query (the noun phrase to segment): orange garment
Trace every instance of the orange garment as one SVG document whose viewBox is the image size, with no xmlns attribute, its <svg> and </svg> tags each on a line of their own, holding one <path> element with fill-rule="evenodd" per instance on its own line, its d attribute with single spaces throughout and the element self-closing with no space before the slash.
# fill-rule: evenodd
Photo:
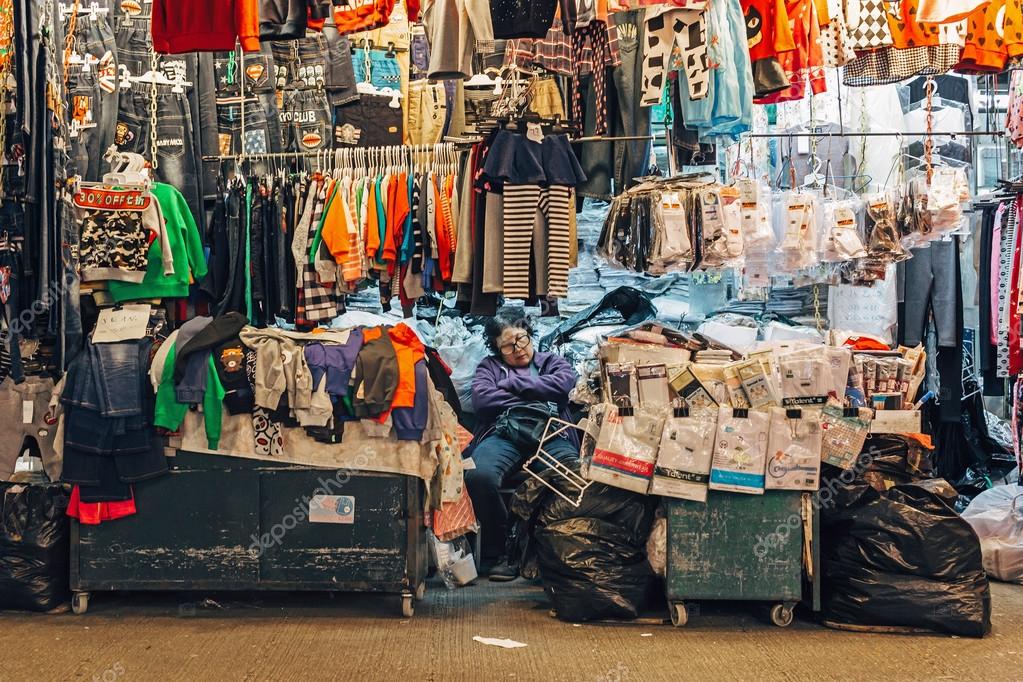
<svg viewBox="0 0 1023 682">
<path fill-rule="evenodd" d="M 388 331 L 398 361 L 398 382 L 392 403 L 392 408 L 403 407 L 413 407 L 415 400 L 415 374 L 414 370 L 416 363 L 425 358 L 425 347 L 411 328 L 403 323 L 391 327 Z"/>
<path fill-rule="evenodd" d="M 408 198 L 408 175 L 404 172 L 396 175 L 391 186 L 392 192 L 389 196 L 388 227 L 388 243 L 384 253 L 384 259 L 388 264 L 388 273 L 394 275 L 404 232 L 403 227 L 410 209 Z"/>
<path fill-rule="evenodd" d="M 785 5 L 795 48 L 778 54 L 778 63 L 784 70 L 791 84 L 785 89 L 754 100 L 756 103 L 763 104 L 803 99 L 806 93 L 806 85 L 809 80 L 811 92 L 815 95 L 826 91 L 826 84 L 820 35 L 820 27 L 816 12 L 816 6 L 812 0 L 792 0 Z"/>
<path fill-rule="evenodd" d="M 1005 42 L 1008 58 L 1015 59 L 1023 55 L 1023 3 L 1019 0 L 1009 0 L 1006 4 L 1006 11 L 1004 19 L 1003 37 Z"/>
<path fill-rule="evenodd" d="M 385 198 L 385 234 L 382 249 L 382 260 L 388 264 L 388 271 L 393 273 L 393 265 L 397 260 L 397 251 L 395 244 L 396 223 L 394 219 L 395 215 L 399 181 L 399 175 L 389 175 L 387 179 Z"/>
<path fill-rule="evenodd" d="M 452 271 L 452 236 L 453 231 L 452 212 L 450 197 L 447 190 L 447 175 L 440 182 L 440 186 L 435 188 L 436 201 L 440 208 L 437 214 L 436 226 L 438 247 L 437 260 L 441 278 L 445 282 L 450 282 Z"/>
<path fill-rule="evenodd" d="M 899 49 L 927 46 L 934 46 L 940 44 L 940 29 L 938 24 L 924 24 L 915 19 L 920 0 L 902 0 L 898 5 L 898 14 L 893 13 L 890 8 L 887 12 L 887 19 L 893 42 L 892 48 Z"/>
<path fill-rule="evenodd" d="M 347 253 L 341 264 L 343 278 L 345 282 L 357 282 L 365 276 L 364 261 L 364 251 L 362 247 L 360 226 L 356 220 L 355 215 L 351 208 L 356 200 L 354 191 L 355 183 L 351 183 L 351 187 L 343 187 L 346 214 L 349 219 L 348 226 L 348 235 L 349 245 Z"/>
<path fill-rule="evenodd" d="M 989 73 L 1002 71 L 1011 55 L 1009 47 L 1011 41 L 1013 54 L 1019 55 L 1021 50 L 1021 34 L 1020 5 L 1018 1 L 992 0 L 989 4 L 974 11 L 967 19 L 967 28 L 966 41 L 960 60 L 955 70 L 966 73 Z"/>
<path fill-rule="evenodd" d="M 775 58 L 781 53 L 795 49 L 791 26 L 784 0 L 742 0 L 741 5 L 746 23 L 747 42 L 751 61 L 769 58 Z"/>
<path fill-rule="evenodd" d="M 373 0 L 368 3 L 360 3 L 353 6 L 347 5 L 339 5 L 334 7 L 333 15 L 336 27 L 342 35 L 357 32 L 367 31 L 382 27 L 388 23 L 395 4 L 395 0 Z"/>
<path fill-rule="evenodd" d="M 321 232 L 321 238 L 337 264 L 342 263 L 347 256 L 350 246 L 348 217 L 346 213 L 342 196 L 343 189 L 339 187 L 335 193 L 333 185 L 328 192 L 328 197 L 333 192 L 333 198 L 325 210 Z"/>
</svg>

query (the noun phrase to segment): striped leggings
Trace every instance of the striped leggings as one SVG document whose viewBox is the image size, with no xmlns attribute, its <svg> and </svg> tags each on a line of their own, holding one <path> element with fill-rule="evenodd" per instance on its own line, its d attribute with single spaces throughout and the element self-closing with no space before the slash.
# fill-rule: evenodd
<svg viewBox="0 0 1023 682">
<path fill-rule="evenodd" d="M 537 185 L 520 185 L 506 184 L 504 188 L 504 248 L 503 293 L 507 298 L 530 298 L 530 258 L 535 226 L 539 217 L 545 219 L 547 228 L 546 254 L 539 251 L 533 254 L 539 263 L 546 264 L 548 276 L 547 295 L 567 297 L 570 244 L 570 213 L 572 209 L 572 188 L 564 186 L 554 186 L 542 189 Z"/>
</svg>

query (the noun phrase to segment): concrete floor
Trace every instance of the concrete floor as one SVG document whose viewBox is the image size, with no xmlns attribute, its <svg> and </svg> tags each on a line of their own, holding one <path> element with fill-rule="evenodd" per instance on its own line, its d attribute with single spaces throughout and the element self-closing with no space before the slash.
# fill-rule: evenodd
<svg viewBox="0 0 1023 682">
<path fill-rule="evenodd" d="M 518 581 L 501 585 L 486 582 L 451 592 L 434 583 L 411 621 L 397 616 L 398 604 L 394 597 L 361 595 L 287 594 L 94 594 L 89 612 L 83 616 L 0 613 L 0 680 L 301 680 L 580 680 L 608 682 L 651 680 L 1019 680 L 1023 678 L 1023 586 L 993 584 L 993 633 L 983 641 L 934 635 L 879 635 L 834 631 L 800 619 L 785 630 L 769 625 L 743 605 L 704 606 L 685 629 L 655 624 L 594 624 L 575 626 L 551 618 L 541 588 Z M 473 642 L 474 635 L 514 639 L 529 644 L 525 649 L 500 649 Z M 196 603 L 209 596 L 217 602 Z"/>
</svg>

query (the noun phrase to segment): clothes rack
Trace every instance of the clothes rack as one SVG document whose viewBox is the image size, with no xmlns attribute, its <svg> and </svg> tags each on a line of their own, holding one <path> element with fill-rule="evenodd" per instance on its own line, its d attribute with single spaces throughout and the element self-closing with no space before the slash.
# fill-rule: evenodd
<svg viewBox="0 0 1023 682">
<path fill-rule="evenodd" d="M 872 131 L 868 132 L 858 132 L 852 131 L 832 132 L 823 131 L 819 132 L 800 132 L 788 133 L 784 132 L 762 133 L 744 133 L 741 138 L 790 138 L 813 137 L 819 138 L 840 137 L 925 137 L 929 134 L 925 131 L 891 132 Z M 955 137 L 959 136 L 970 137 L 976 137 L 991 136 L 1000 137 L 1004 136 L 1004 131 L 962 131 L 946 132 L 942 131 L 935 134 L 945 137 Z"/>
</svg>

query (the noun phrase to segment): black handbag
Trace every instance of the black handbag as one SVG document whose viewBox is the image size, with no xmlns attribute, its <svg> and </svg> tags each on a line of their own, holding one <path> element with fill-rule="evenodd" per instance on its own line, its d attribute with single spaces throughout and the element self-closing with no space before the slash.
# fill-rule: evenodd
<svg viewBox="0 0 1023 682">
<path fill-rule="evenodd" d="M 515 445 L 521 451 L 532 452 L 536 450 L 543 436 L 547 424 L 550 418 L 559 416 L 558 411 L 546 402 L 535 401 L 507 408 L 498 418 L 495 425 L 495 434 Z"/>
</svg>

